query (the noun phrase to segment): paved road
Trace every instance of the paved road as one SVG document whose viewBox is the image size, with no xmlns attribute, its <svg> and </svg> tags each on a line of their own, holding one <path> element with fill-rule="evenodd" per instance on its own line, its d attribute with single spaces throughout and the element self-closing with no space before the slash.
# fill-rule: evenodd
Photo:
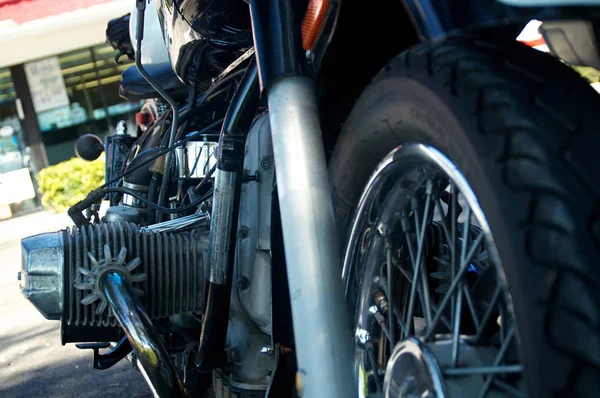
<svg viewBox="0 0 600 398">
<path fill-rule="evenodd" d="M 20 263 L 20 238 L 34 234 L 61 229 L 70 224 L 67 216 L 41 212 L 0 222 L 0 397 L 75 397 L 79 398 L 98 397 L 152 397 L 151 393 L 140 373 L 125 359 L 112 368 L 104 371 L 94 370 L 91 366 L 91 353 L 79 350 L 72 344 L 62 347 L 60 341 L 60 323 L 56 321 L 48 321 L 27 301 L 21 296 L 16 278 Z"/>
</svg>

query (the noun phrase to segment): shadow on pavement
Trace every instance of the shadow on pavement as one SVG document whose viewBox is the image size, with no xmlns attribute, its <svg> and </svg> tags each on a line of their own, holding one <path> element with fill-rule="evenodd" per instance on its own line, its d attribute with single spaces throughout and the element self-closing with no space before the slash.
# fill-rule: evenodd
<svg viewBox="0 0 600 398">
<path fill-rule="evenodd" d="M 1 335 L 0 346 L 0 356 L 2 356 L 3 352 L 12 346 L 22 343 L 26 341 L 44 338 L 49 332 L 54 332 L 59 333 L 56 323 L 49 323 L 49 326 L 40 328 L 32 329 L 28 331 L 24 332 L 15 332 L 11 334 L 7 334 L 5 333 Z"/>
<path fill-rule="evenodd" d="M 108 370 L 86 370 L 92 366 L 91 357 L 87 359 L 80 359 L 63 362 L 58 358 L 53 366 L 30 368 L 24 374 L 20 374 L 16 377 L 5 381 L 0 386 L 0 397 L 76 397 L 80 398 L 101 397 L 153 397 L 139 372 L 134 379 L 130 370 L 131 364 L 125 360 Z"/>
</svg>

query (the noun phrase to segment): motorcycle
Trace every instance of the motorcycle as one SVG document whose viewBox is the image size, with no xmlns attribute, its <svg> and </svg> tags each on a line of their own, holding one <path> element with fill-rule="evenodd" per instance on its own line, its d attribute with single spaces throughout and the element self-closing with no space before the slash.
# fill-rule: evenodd
<svg viewBox="0 0 600 398">
<path fill-rule="evenodd" d="M 23 294 L 49 319 L 61 320 L 61 340 L 93 351 L 93 367 L 103 370 L 130 355 L 157 396 L 191 396 L 212 389 L 217 397 L 380 397 L 600 397 L 598 331 L 600 264 L 599 176 L 592 152 L 600 146 L 595 117 L 600 97 L 568 64 L 600 67 L 597 39 L 598 1 L 496 0 L 454 2 L 384 1 L 372 4 L 334 0 L 226 0 L 215 2 L 196 0 L 137 2 L 130 21 L 137 68 L 124 71 L 120 91 L 125 98 L 160 98 L 170 106 L 137 137 L 110 136 L 104 145 L 107 161 L 106 183 L 69 210 L 74 228 L 23 239 Z M 553 55 L 539 52 L 515 40 L 531 19 L 543 20 L 545 42 Z M 165 43 L 165 62 L 144 61 L 144 43 Z M 104 197 L 112 204 L 101 220 L 96 210 Z"/>
</svg>

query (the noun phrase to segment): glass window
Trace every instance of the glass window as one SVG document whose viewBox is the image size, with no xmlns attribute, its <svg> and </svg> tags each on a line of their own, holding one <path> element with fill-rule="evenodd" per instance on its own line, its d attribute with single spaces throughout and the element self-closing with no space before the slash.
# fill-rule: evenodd
<svg viewBox="0 0 600 398">
<path fill-rule="evenodd" d="M 13 101 L 15 99 L 16 95 L 12 81 L 10 70 L 7 68 L 0 68 L 0 104 Z"/>
<path fill-rule="evenodd" d="M 141 106 L 141 102 L 128 102 L 117 95 L 122 71 L 134 64 L 125 57 L 121 57 L 122 64 L 116 64 L 114 58 L 116 51 L 106 44 L 62 54 L 58 56 L 64 81 L 69 98 L 70 105 L 38 113 L 38 118 L 50 165 L 69 159 L 74 156 L 74 142 L 79 136 L 91 133 L 103 137 L 114 129 L 118 120 L 126 120 L 130 123 L 134 123 L 136 113 Z"/>
<path fill-rule="evenodd" d="M 31 172 L 28 168 L 28 153 L 23 143 L 21 121 L 18 116 L 16 96 L 9 68 L 0 68 L 0 219 L 5 219 L 17 213 L 39 207 L 39 201 L 36 195 Z"/>
</svg>

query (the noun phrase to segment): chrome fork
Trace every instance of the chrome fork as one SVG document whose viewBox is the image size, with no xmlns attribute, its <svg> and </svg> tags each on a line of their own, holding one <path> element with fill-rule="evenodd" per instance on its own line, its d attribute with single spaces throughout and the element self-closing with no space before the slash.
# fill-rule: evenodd
<svg viewBox="0 0 600 398">
<path fill-rule="evenodd" d="M 299 375 L 301 379 L 302 395 L 306 397 L 351 397 L 357 392 L 353 385 L 352 368 L 352 338 L 341 278 L 341 265 L 333 216 L 329 206 L 330 189 L 319 120 L 314 83 L 310 78 L 294 76 L 279 79 L 270 86 L 267 94 L 270 117 L 284 243 L 292 310 Z"/>
</svg>

